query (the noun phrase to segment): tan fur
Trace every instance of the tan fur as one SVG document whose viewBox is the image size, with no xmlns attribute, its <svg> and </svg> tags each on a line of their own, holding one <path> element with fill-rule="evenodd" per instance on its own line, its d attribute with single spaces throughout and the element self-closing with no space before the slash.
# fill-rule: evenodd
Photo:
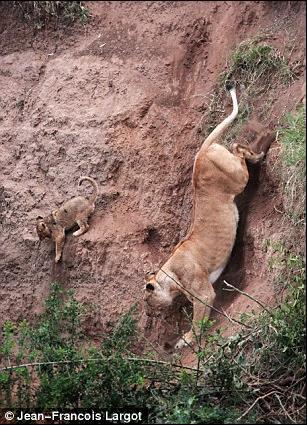
<svg viewBox="0 0 307 425">
<path fill-rule="evenodd" d="M 235 90 L 231 89 L 231 95 L 233 100 L 234 110 L 207 138 L 195 158 L 192 181 L 194 192 L 192 222 L 187 235 L 176 247 L 171 256 L 158 272 L 147 275 L 144 299 L 147 314 L 160 314 L 165 307 L 170 305 L 179 292 L 183 292 L 193 304 L 193 327 L 177 344 L 178 348 L 193 341 L 193 329 L 195 333 L 199 333 L 199 323 L 205 316 L 210 317 L 210 308 L 202 303 L 213 305 L 215 294 L 212 284 L 218 278 L 228 261 L 235 241 L 238 219 L 238 211 L 233 198 L 244 190 L 248 180 L 248 172 L 245 159 L 257 163 L 265 154 L 256 154 L 247 147 L 236 143 L 232 147 L 232 153 L 219 144 L 214 143 L 222 134 L 235 118 L 238 112 Z"/>
<path fill-rule="evenodd" d="M 77 224 L 80 228 L 72 234 L 75 236 L 79 236 L 86 232 L 89 228 L 88 219 L 90 215 L 94 212 L 95 204 L 98 194 L 98 185 L 92 178 L 85 176 L 80 178 L 79 185 L 85 180 L 89 181 L 92 185 L 94 190 L 92 195 L 87 199 L 82 196 L 75 197 L 69 200 L 57 209 L 51 212 L 52 213 L 45 217 L 38 216 L 36 220 L 36 229 L 40 240 L 47 238 L 51 238 L 55 241 L 56 253 L 55 262 L 57 263 L 61 257 L 65 239 L 65 230 L 69 230 Z"/>
</svg>

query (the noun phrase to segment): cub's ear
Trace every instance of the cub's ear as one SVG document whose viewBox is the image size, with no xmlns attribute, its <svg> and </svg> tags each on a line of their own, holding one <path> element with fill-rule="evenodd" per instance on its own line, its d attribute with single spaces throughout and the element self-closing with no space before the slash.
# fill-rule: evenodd
<svg viewBox="0 0 307 425">
<path fill-rule="evenodd" d="M 42 220 L 44 218 L 42 216 L 38 216 L 37 215 L 36 220 Z"/>
<path fill-rule="evenodd" d="M 150 282 L 155 275 L 155 272 L 147 272 L 145 276 L 145 280 L 148 282 Z"/>
<path fill-rule="evenodd" d="M 146 285 L 146 290 L 152 292 L 150 291 L 154 291 L 154 289 L 155 289 L 153 284 L 149 283 L 147 284 Z"/>
</svg>

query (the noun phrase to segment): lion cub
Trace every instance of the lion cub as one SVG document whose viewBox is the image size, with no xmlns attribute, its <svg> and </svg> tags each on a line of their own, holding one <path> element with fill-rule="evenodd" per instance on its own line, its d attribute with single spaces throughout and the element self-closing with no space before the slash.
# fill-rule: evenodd
<svg viewBox="0 0 307 425">
<path fill-rule="evenodd" d="M 95 204 L 98 194 L 98 186 L 94 179 L 84 176 L 79 179 L 79 186 L 85 180 L 89 181 L 92 185 L 94 190 L 92 195 L 87 199 L 82 196 L 75 197 L 65 202 L 62 206 L 55 210 L 45 217 L 38 216 L 36 220 L 36 229 L 40 240 L 47 238 L 51 238 L 55 241 L 56 253 L 55 261 L 56 263 L 60 260 L 65 239 L 65 230 L 70 230 L 76 223 L 80 228 L 72 234 L 75 236 L 79 236 L 86 232 L 89 228 L 88 219 L 90 215 L 94 212 Z"/>
</svg>

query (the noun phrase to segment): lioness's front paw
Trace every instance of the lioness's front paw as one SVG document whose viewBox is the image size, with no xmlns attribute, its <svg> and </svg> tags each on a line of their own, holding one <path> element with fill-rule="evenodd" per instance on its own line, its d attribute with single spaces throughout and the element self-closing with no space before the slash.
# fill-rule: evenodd
<svg viewBox="0 0 307 425">
<path fill-rule="evenodd" d="M 55 257 L 55 263 L 58 263 L 60 260 L 61 256 L 59 255 Z"/>
</svg>

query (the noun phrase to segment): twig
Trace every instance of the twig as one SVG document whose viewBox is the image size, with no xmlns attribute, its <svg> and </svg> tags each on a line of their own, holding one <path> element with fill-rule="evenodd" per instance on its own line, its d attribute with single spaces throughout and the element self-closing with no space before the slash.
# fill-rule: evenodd
<svg viewBox="0 0 307 425">
<path fill-rule="evenodd" d="M 275 211 L 281 214 L 284 214 L 284 212 L 279 210 L 275 205 L 273 207 Z"/>
<path fill-rule="evenodd" d="M 40 366 L 49 365 L 66 364 L 81 363 L 85 363 L 93 361 L 94 362 L 107 361 L 111 359 L 111 358 L 95 358 L 91 359 L 69 360 L 58 361 L 40 362 L 36 362 L 18 365 L 9 366 L 2 368 L 0 368 L 0 372 L 8 370 L 14 370 L 14 369 Z M 147 363 L 157 364 L 169 366 L 177 368 L 190 370 L 196 372 L 198 369 L 190 367 L 157 360 L 133 357 L 124 358 L 129 361 L 133 361 Z"/>
<path fill-rule="evenodd" d="M 127 360 L 132 361 L 136 361 L 140 362 L 147 363 L 159 364 L 173 367 L 181 369 L 191 370 L 192 371 L 197 372 L 197 369 L 192 367 L 180 365 L 178 364 L 173 364 L 168 362 L 156 360 L 141 358 L 127 358 Z"/>
<path fill-rule="evenodd" d="M 237 417 L 236 421 L 242 420 L 241 419 L 246 416 L 259 401 L 271 395 L 276 393 L 276 391 L 272 391 L 262 396 L 258 397 L 246 411 L 238 418 Z"/>
<path fill-rule="evenodd" d="M 279 403 L 282 408 L 282 409 L 288 418 L 292 423 L 296 423 L 291 417 L 287 411 L 286 410 L 283 404 L 282 403 L 280 398 L 276 392 L 275 394 L 276 398 L 278 399 Z"/>
<path fill-rule="evenodd" d="M 264 304 L 249 294 L 244 291 L 242 291 L 230 284 L 224 280 L 224 282 L 228 287 L 232 288 L 233 291 L 236 291 L 252 300 L 262 307 L 265 311 L 271 315 L 271 313 Z"/>
<path fill-rule="evenodd" d="M 221 310 L 223 314 L 231 323 L 235 323 L 235 320 L 228 315 L 223 308 L 222 310 Z"/>
<path fill-rule="evenodd" d="M 199 379 L 200 373 L 201 358 L 200 355 L 197 355 L 197 369 L 195 381 L 195 387 L 197 387 Z M 200 351 L 201 349 L 201 340 L 202 334 L 200 334 L 199 339 L 199 341 L 196 335 L 196 338 L 195 338 L 198 344 L 198 347 Z"/>
</svg>

